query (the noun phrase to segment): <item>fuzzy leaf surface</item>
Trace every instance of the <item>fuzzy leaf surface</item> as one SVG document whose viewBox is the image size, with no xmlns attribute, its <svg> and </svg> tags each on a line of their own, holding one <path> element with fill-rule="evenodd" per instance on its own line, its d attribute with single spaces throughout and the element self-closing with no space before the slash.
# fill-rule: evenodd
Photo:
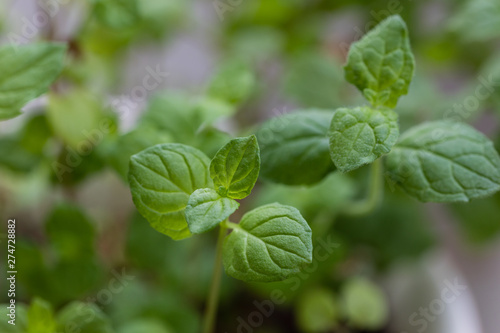
<svg viewBox="0 0 500 333">
<path fill-rule="evenodd" d="M 227 273 L 235 278 L 249 282 L 263 282 L 280 281 L 297 272 L 305 265 L 312 262 L 312 248 L 311 229 L 298 210 L 292 207 L 274 203 L 257 208 L 244 215 L 239 225 L 235 226 L 232 232 L 224 241 L 223 254 L 224 267 Z"/>
<path fill-rule="evenodd" d="M 214 228 L 221 222 L 228 218 L 239 207 L 239 203 L 232 199 L 220 196 L 215 190 L 207 188 L 205 189 L 198 189 L 190 196 L 186 210 L 186 218 L 189 229 L 193 234 L 198 234 L 206 232 Z"/>
<path fill-rule="evenodd" d="M 190 196 L 196 189 L 214 187 L 209 174 L 209 160 L 207 156 L 195 148 L 181 144 L 159 144 L 132 156 L 130 161 L 129 172 L 129 180 L 133 201 L 138 210 L 148 221 L 152 227 L 176 240 L 184 239 L 191 235 L 185 216 L 185 210 Z"/>
<path fill-rule="evenodd" d="M 367 107 L 359 107 L 351 109 L 347 108 L 342 108 L 335 111 L 331 124 L 329 132 L 330 151 L 331 157 L 336 167 L 343 172 L 347 172 L 356 169 L 363 165 L 371 163 L 383 155 L 389 153 L 391 149 L 398 139 L 399 134 L 398 117 L 396 113 L 390 109 L 374 109 Z"/>
<path fill-rule="evenodd" d="M 407 131 L 393 149 L 386 159 L 386 166 L 389 177 L 410 195 L 424 202 L 450 202 L 465 201 L 490 195 L 500 190 L 500 158 L 491 141 L 478 131 L 466 124 L 441 121 L 436 121 L 422 124 Z"/>
<path fill-rule="evenodd" d="M 313 110 L 308 110 L 288 114 L 268 120 L 257 132 L 257 136 L 261 149 L 261 175 L 264 179 L 279 183 L 290 185 L 311 185 L 318 182 L 335 169 L 331 161 L 327 133 L 333 115 L 331 111 Z"/>
<path fill-rule="evenodd" d="M 211 162 L 210 167 L 210 174 L 214 182 L 215 189 L 218 189 L 219 194 L 234 199 L 242 199 L 248 196 L 256 183 L 259 174 L 260 166 L 260 151 L 256 136 L 253 135 L 248 137 L 238 138 L 232 140 L 219 150 Z"/>
<path fill-rule="evenodd" d="M 415 64 L 414 57 L 411 50 L 407 28 L 405 22 L 397 14 L 383 21 L 367 34 L 359 41 L 351 45 L 345 69 L 346 80 L 356 86 L 373 106 L 385 106 L 391 108 L 395 107 L 400 96 L 406 95 L 413 76 Z"/>
</svg>

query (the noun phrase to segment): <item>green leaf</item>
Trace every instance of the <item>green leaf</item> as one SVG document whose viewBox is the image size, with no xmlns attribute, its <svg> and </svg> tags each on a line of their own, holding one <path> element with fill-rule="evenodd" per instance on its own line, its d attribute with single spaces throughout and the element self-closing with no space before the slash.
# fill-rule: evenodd
<svg viewBox="0 0 500 333">
<path fill-rule="evenodd" d="M 137 0 L 97 0 L 94 8 L 96 17 L 99 21 L 101 23 L 107 27 L 118 30 L 132 27 L 139 22 L 139 17 Z"/>
<path fill-rule="evenodd" d="M 382 328 L 388 319 L 388 305 L 385 296 L 378 286 L 374 284 L 370 281 L 363 278 L 357 277 L 349 280 L 342 288 L 341 292 L 343 300 L 345 314 L 349 324 L 357 328 L 363 329 L 376 330 Z"/>
<path fill-rule="evenodd" d="M 447 202 L 468 201 L 472 199 L 490 195 L 500 190 L 500 158 L 491 141 L 482 134 L 466 124 L 438 121 L 426 123 L 411 129 L 402 135 L 400 141 L 386 159 L 387 173 L 392 180 L 399 185 L 410 195 L 424 202 Z"/>
<path fill-rule="evenodd" d="M 466 42 L 483 42 L 500 37 L 500 4 L 495 0 L 469 0 L 464 3 L 456 14 L 448 21 L 450 29 L 456 33 L 460 39 Z"/>
<path fill-rule="evenodd" d="M 231 234 L 225 239 L 223 249 L 223 260 L 226 273 L 236 278 L 249 282 L 263 282 L 280 281 L 297 272 L 304 266 L 312 262 L 312 248 L 311 229 L 298 210 L 292 207 L 274 203 L 257 208 L 244 215 L 239 225 L 233 224 L 234 228 Z"/>
<path fill-rule="evenodd" d="M 185 217 L 185 210 L 190 196 L 196 189 L 214 187 L 209 174 L 209 159 L 200 151 L 192 147 L 180 144 L 160 144 L 147 149 L 131 157 L 129 169 L 129 181 L 133 200 L 138 210 L 148 221 L 152 227 L 176 240 L 184 239 L 191 235 Z"/>
<path fill-rule="evenodd" d="M 109 163 L 125 181 L 127 179 L 130 157 L 134 154 L 154 145 L 158 144 L 171 142 L 172 138 L 166 133 L 152 126 L 142 125 L 132 131 L 120 136 L 109 153 L 108 156 Z"/>
<path fill-rule="evenodd" d="M 467 239 L 469 242 L 481 245 L 497 240 L 500 233 L 500 225 L 498 217 L 500 216 L 500 191 L 493 196 L 485 199 L 472 201 L 466 205 L 460 204 L 455 204 L 451 206 L 453 214 Z"/>
<path fill-rule="evenodd" d="M 251 192 L 257 180 L 260 168 L 260 151 L 255 134 L 248 137 L 238 138 L 232 140 L 219 150 L 211 162 L 210 167 L 210 175 L 214 181 L 214 185 L 220 195 L 235 199 L 242 199 L 248 196 Z"/>
<path fill-rule="evenodd" d="M 137 319 L 133 321 L 124 324 L 118 329 L 118 333 L 145 333 L 143 332 L 152 333 L 168 333 L 172 332 L 171 329 L 166 328 L 164 324 L 160 321 L 155 319 Z"/>
<path fill-rule="evenodd" d="M 408 32 L 405 22 L 397 14 L 383 21 L 367 34 L 359 41 L 351 45 L 345 69 L 346 80 L 355 85 L 364 95 L 367 100 L 374 106 L 386 106 L 391 108 L 395 107 L 400 96 L 406 95 L 413 76 L 415 64 L 409 41 Z"/>
<path fill-rule="evenodd" d="M 201 113 L 202 107 L 193 107 L 192 97 L 181 93 L 169 93 L 156 94 L 151 100 L 141 120 L 141 125 L 145 125 L 154 126 L 169 133 L 176 142 L 187 144 L 191 144 L 195 136 L 204 120 Z"/>
<path fill-rule="evenodd" d="M 336 296 L 331 290 L 320 288 L 308 290 L 299 300 L 297 308 L 297 321 L 299 326 L 303 331 L 313 333 L 320 333 L 330 331 L 337 327 L 340 315 L 339 305 L 337 303 Z"/>
<path fill-rule="evenodd" d="M 79 208 L 71 205 L 60 205 L 51 212 L 46 223 L 46 232 L 51 244 L 56 250 L 61 259 L 70 261 L 73 260 L 79 260 L 93 256 L 94 252 L 94 241 L 95 237 L 94 228 L 90 221 Z"/>
<path fill-rule="evenodd" d="M 218 70 L 209 85 L 207 92 L 209 96 L 225 101 L 234 105 L 240 104 L 246 100 L 254 90 L 256 83 L 255 77 L 250 67 L 242 61 L 229 61 Z"/>
<path fill-rule="evenodd" d="M 101 310 L 96 305 L 88 303 L 78 302 L 76 301 L 71 303 L 61 310 L 57 316 L 58 327 L 57 328 L 57 332 L 66 332 L 70 329 L 72 332 L 87 333 L 114 333 L 109 320 Z"/>
<path fill-rule="evenodd" d="M 32 302 L 28 311 L 28 326 L 27 333 L 53 333 L 56 328 L 56 323 L 54 319 L 53 312 L 51 305 L 47 302 L 36 297 Z"/>
<path fill-rule="evenodd" d="M 343 92 L 342 86 L 344 83 L 343 73 L 341 67 L 333 57 L 316 52 L 309 51 L 301 54 L 292 59 L 287 70 L 284 85 L 285 93 L 293 100 L 304 106 L 322 108 L 336 108 L 342 105 L 341 95 Z"/>
<path fill-rule="evenodd" d="M 63 140 L 65 144 L 76 150 L 81 155 L 85 156 L 89 154 L 89 149 L 101 142 L 105 135 L 112 131 L 113 122 L 111 118 L 105 119 L 104 115 L 102 102 L 86 90 L 77 89 L 65 95 L 50 95 L 48 110 L 48 119 L 56 135 Z"/>
<path fill-rule="evenodd" d="M 330 148 L 331 157 L 336 167 L 343 172 L 347 172 L 355 169 L 365 164 L 371 163 L 383 155 L 389 153 L 392 147 L 396 142 L 399 136 L 398 117 L 396 113 L 390 109 L 374 109 L 368 107 L 342 108 L 335 111 L 331 124 L 329 132 Z"/>
<path fill-rule="evenodd" d="M 232 199 L 220 196 L 215 190 L 207 188 L 205 189 L 199 189 L 192 193 L 189 199 L 186 209 L 186 218 L 189 229 L 193 234 L 199 234 L 211 230 L 221 222 L 227 219 L 239 207 L 239 203 Z"/>
<path fill-rule="evenodd" d="M 46 92 L 50 86 L 60 73 L 63 67 L 66 48 L 65 44 L 55 43 L 38 43 L 19 47 L 7 46 L 0 47 L 0 71 L 1 75 L 0 84 L 0 120 L 12 118 L 20 114 L 20 109 L 28 102 Z"/>
<path fill-rule="evenodd" d="M 332 112 L 314 110 L 295 112 L 269 120 L 262 126 L 256 134 L 261 148 L 261 176 L 265 179 L 278 183 L 290 185 L 310 185 L 318 182 L 335 169 L 330 157 L 327 133 L 332 117 Z"/>
</svg>

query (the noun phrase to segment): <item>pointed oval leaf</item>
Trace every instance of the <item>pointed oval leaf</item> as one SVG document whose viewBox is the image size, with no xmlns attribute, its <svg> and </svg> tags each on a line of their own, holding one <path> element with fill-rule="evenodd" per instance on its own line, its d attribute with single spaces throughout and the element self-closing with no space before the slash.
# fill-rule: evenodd
<svg viewBox="0 0 500 333">
<path fill-rule="evenodd" d="M 185 209 L 191 194 L 199 188 L 214 187 L 208 170 L 209 160 L 202 152 L 192 147 L 180 144 L 159 144 L 132 156 L 130 161 L 129 172 L 129 180 L 133 201 L 138 210 L 148 221 L 152 227 L 176 240 L 184 239 L 191 235 L 185 217 Z"/>
<path fill-rule="evenodd" d="M 46 92 L 50 86 L 60 73 L 63 67 L 66 48 L 65 44 L 55 43 L 37 43 L 28 45 L 15 47 L 11 45 L 0 47 L 0 120 L 12 118 L 20 114 L 21 108 L 28 102 Z"/>
<path fill-rule="evenodd" d="M 269 120 L 258 130 L 257 135 L 261 149 L 262 164 L 261 169 L 261 175 L 264 179 L 279 183 L 290 185 L 310 185 L 318 182 L 335 169 L 330 159 L 327 132 L 333 116 L 332 111 L 312 110 L 291 113 Z"/>
<path fill-rule="evenodd" d="M 248 137 L 238 138 L 232 140 L 219 150 L 211 162 L 210 167 L 210 173 L 215 187 L 222 196 L 226 196 L 233 199 L 242 199 L 248 196 L 253 188 L 257 180 L 260 168 L 260 151 L 256 137 L 253 135 Z"/>
<path fill-rule="evenodd" d="M 236 225 L 232 232 L 224 241 L 223 256 L 224 267 L 227 273 L 235 278 L 249 282 L 263 282 L 280 281 L 297 272 L 305 265 L 312 262 L 312 250 L 311 229 L 298 210 L 292 207 L 274 203 L 257 208 L 244 215 L 239 225 Z"/>
<path fill-rule="evenodd" d="M 396 142 L 399 135 L 398 116 L 393 110 L 385 108 L 383 109 L 374 109 L 367 107 L 359 107 L 351 109 L 342 108 L 335 111 L 331 124 L 329 132 L 330 151 L 331 157 L 336 167 L 343 172 L 347 172 L 355 169 L 363 165 L 371 163 L 383 155 L 389 153 L 392 147 Z"/>
<path fill-rule="evenodd" d="M 186 210 L 186 218 L 189 229 L 193 234 L 198 234 L 206 232 L 214 228 L 221 222 L 227 219 L 239 207 L 239 203 L 232 199 L 220 196 L 215 190 L 207 188 L 197 190 L 190 196 Z"/>
<path fill-rule="evenodd" d="M 386 160 L 387 173 L 392 180 L 403 188 L 410 195 L 424 202 L 447 202 L 468 201 L 472 199 L 490 195 L 500 190 L 500 158 L 493 146 L 492 142 L 481 133 L 466 124 L 439 121 L 426 123 L 411 129 L 404 134 L 388 156 Z"/>
<path fill-rule="evenodd" d="M 346 80 L 356 86 L 373 106 L 386 106 L 391 108 L 395 107 L 400 96 L 406 95 L 413 76 L 415 64 L 409 41 L 408 32 L 405 22 L 397 14 L 383 21 L 367 34 L 359 41 L 351 45 L 345 69 Z"/>
</svg>

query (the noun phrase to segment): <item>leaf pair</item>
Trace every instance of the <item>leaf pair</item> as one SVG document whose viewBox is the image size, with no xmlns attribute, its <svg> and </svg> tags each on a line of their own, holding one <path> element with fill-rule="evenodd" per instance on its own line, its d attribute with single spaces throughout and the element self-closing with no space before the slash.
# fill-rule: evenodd
<svg viewBox="0 0 500 333">
<path fill-rule="evenodd" d="M 240 205 L 234 199 L 242 199 L 248 196 L 256 183 L 258 177 L 260 166 L 260 152 L 255 135 L 244 138 L 240 138 L 234 139 L 220 149 L 212 160 L 210 166 L 210 175 L 213 180 L 215 190 L 211 188 L 206 188 L 197 190 L 190 196 L 186 210 L 186 215 L 187 223 L 191 232 L 195 234 L 202 233 L 210 230 L 229 217 Z"/>
<path fill-rule="evenodd" d="M 155 229 L 177 240 L 208 231 L 223 222 L 223 228 L 229 227 L 234 231 L 224 240 L 223 259 L 227 273 L 239 279 L 250 281 L 272 281 L 281 280 L 300 269 L 303 265 L 312 261 L 312 250 L 311 229 L 296 208 L 277 204 L 266 205 L 253 210 L 244 215 L 240 224 L 231 223 L 226 220 L 240 205 L 235 199 L 242 199 L 249 195 L 257 180 L 260 167 L 259 147 L 255 136 L 233 139 L 221 149 L 210 162 L 204 154 L 194 148 L 180 144 L 159 144 L 132 156 L 130 164 L 129 178 L 133 200 L 138 210 Z"/>
<path fill-rule="evenodd" d="M 131 157 L 129 172 L 129 178 L 134 202 L 141 213 L 151 224 L 157 230 L 177 240 L 187 238 L 193 233 L 202 233 L 208 231 L 227 218 L 240 206 L 234 199 L 241 199 L 249 195 L 257 179 L 260 166 L 259 148 L 255 136 L 250 137 L 234 139 L 220 149 L 212 161 L 200 151 L 192 147 L 180 144 L 160 144 L 147 149 Z"/>
</svg>

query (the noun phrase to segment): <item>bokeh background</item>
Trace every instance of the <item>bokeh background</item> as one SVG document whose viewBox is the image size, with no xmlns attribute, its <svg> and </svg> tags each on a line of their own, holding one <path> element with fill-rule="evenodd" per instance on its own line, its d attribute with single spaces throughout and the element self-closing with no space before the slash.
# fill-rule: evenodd
<svg viewBox="0 0 500 333">
<path fill-rule="evenodd" d="M 500 150 L 500 3 L 495 0 L 391 0 L 387 1 L 255 0 L 5 0 L 0 3 L 0 44 L 25 44 L 43 40 L 67 42 L 69 49 L 64 71 L 50 93 L 26 105 L 22 116 L 0 123 L 0 210 L 2 222 L 15 217 L 17 224 L 18 303 L 50 305 L 59 323 L 76 323 L 79 332 L 186 332 L 198 332 L 214 258 L 215 234 L 209 233 L 177 243 L 152 229 L 135 210 L 126 182 L 128 156 L 158 142 L 179 142 L 194 145 L 211 157 L 230 137 L 252 133 L 264 120 L 300 109 L 329 109 L 363 103 L 360 94 L 344 80 L 342 67 L 350 45 L 386 16 L 399 13 L 407 23 L 418 68 L 408 96 L 402 97 L 397 107 L 402 131 L 425 120 L 452 119 L 467 122 L 489 136 Z M 384 204 L 370 216 L 359 218 L 336 216 L 345 201 L 364 192 L 367 170 L 363 168 L 348 175 L 334 174 L 313 188 L 292 188 L 259 182 L 251 197 L 242 202 L 243 211 L 263 203 L 278 201 L 296 206 L 314 226 L 316 242 L 329 240 L 336 244 L 335 251 L 308 273 L 286 283 L 248 284 L 223 276 L 217 332 L 375 332 L 498 333 L 500 298 L 500 194 L 467 204 L 448 205 L 420 204 L 387 183 Z M 283 290 L 286 300 L 259 324 L 242 328 L 263 301 L 268 300 L 273 290 Z M 446 286 L 457 281 L 466 288 L 441 311 L 432 311 Z M 410 318 L 422 308 L 431 307 L 431 319 L 416 325 Z M 6 228 L 1 230 L 1 281 L 5 281 Z M 5 325 L 3 318 L 0 327 L 1 332 L 25 332 Z M 345 316 L 346 303 L 354 304 L 348 321 Z M 110 129 L 101 129 L 103 119 L 113 124 Z M 78 150 L 93 137 L 85 154 Z M 2 287 L 1 302 L 9 301 Z"/>
</svg>

